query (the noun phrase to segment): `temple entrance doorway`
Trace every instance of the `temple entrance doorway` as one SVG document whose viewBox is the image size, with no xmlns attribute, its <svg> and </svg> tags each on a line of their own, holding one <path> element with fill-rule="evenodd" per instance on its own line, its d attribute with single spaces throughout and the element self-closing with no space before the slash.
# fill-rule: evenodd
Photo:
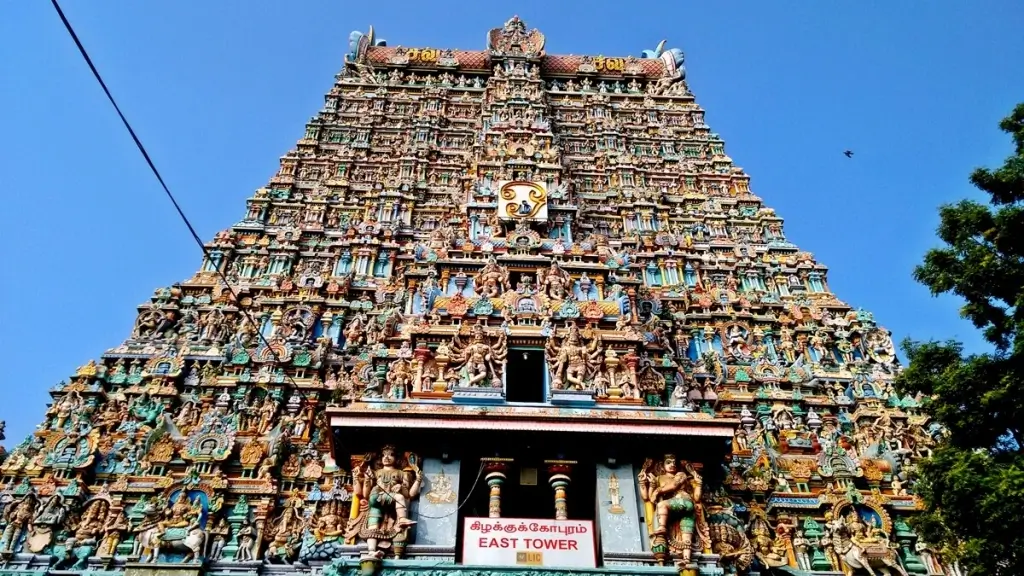
<svg viewBox="0 0 1024 576">
<path fill-rule="evenodd" d="M 555 518 L 555 492 L 550 482 L 552 463 L 563 463 L 571 480 L 566 490 L 567 516 L 569 520 L 594 521 L 600 504 L 597 492 L 596 463 L 592 456 L 594 446 L 588 445 L 585 436 L 573 434 L 560 438 L 541 433 L 529 432 L 525 433 L 504 433 L 502 440 L 487 442 L 498 450 L 480 452 L 481 456 L 466 456 L 461 464 L 462 483 L 460 499 L 466 501 L 458 513 L 456 562 L 461 562 L 464 518 L 489 518 L 490 490 L 481 458 L 486 459 L 497 453 L 508 459 L 504 466 L 504 479 L 500 484 L 500 517 L 530 520 L 550 520 Z M 578 450 L 566 451 L 574 445 Z M 565 460 L 570 455 L 574 460 Z"/>
<path fill-rule="evenodd" d="M 506 370 L 505 392 L 507 402 L 542 403 L 547 402 L 546 379 L 546 368 L 544 358 L 544 350 L 537 348 L 509 348 L 509 352 Z"/>
<path fill-rule="evenodd" d="M 503 487 L 504 498 L 502 517 L 537 519 L 555 519 L 554 490 L 549 481 L 551 474 L 548 469 L 548 464 L 541 460 L 527 456 L 519 459 L 512 466 L 508 474 L 508 479 Z M 567 489 L 567 510 L 569 519 L 590 520 L 595 519 L 596 501 L 596 468 L 594 462 L 587 460 L 570 466 L 569 476 L 571 481 Z"/>
</svg>

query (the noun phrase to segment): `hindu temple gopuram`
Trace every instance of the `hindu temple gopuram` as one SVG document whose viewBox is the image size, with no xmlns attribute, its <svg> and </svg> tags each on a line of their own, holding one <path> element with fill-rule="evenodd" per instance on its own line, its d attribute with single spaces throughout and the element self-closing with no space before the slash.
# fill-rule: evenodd
<svg viewBox="0 0 1024 576">
<path fill-rule="evenodd" d="M 940 430 L 918 411 L 918 399 L 896 395 L 891 384 L 899 368 L 889 330 L 829 292 L 826 267 L 786 239 L 781 218 L 750 191 L 749 176 L 733 164 L 687 86 L 681 50 L 659 46 L 634 57 L 546 55 L 544 35 L 516 17 L 488 33 L 484 50 L 389 47 L 371 31 L 351 34 L 343 68 L 294 149 L 281 157 L 279 170 L 248 201 L 242 218 L 209 242 L 195 276 L 157 291 L 140 305 L 132 334 L 52 387 L 53 402 L 34 434 L 9 450 L 1 467 L 0 574 L 148 575 L 483 576 L 805 574 L 943 574 L 946 570 L 907 524 L 921 503 L 915 495 L 915 460 L 928 454 Z"/>
</svg>

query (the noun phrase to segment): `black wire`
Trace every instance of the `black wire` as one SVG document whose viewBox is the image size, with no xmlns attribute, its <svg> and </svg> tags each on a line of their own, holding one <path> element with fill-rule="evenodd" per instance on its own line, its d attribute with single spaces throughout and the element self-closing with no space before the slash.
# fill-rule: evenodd
<svg viewBox="0 0 1024 576">
<path fill-rule="evenodd" d="M 464 500 L 459 504 L 455 510 L 442 516 L 428 516 L 421 513 L 416 514 L 418 518 L 437 519 L 442 519 L 447 518 L 457 513 L 468 503 L 476 488 L 485 468 L 483 464 L 481 464 L 474 482 Z"/>
<path fill-rule="evenodd" d="M 76 45 L 80 53 L 111 104 L 170 201 L 187 228 L 192 237 L 198 245 L 206 258 L 211 258 L 210 252 L 187 217 L 161 175 L 141 141 L 116 102 L 113 96 L 63 11 L 56 0 L 50 0 L 67 31 Z M 272 356 L 275 364 L 280 364 L 280 358 L 260 330 L 259 326 L 249 312 L 240 306 L 237 294 L 221 269 L 217 266 L 216 272 L 230 293 L 233 301 L 239 304 L 238 309 L 254 327 L 259 338 Z M 293 386 L 298 387 L 291 375 L 284 373 Z"/>
</svg>

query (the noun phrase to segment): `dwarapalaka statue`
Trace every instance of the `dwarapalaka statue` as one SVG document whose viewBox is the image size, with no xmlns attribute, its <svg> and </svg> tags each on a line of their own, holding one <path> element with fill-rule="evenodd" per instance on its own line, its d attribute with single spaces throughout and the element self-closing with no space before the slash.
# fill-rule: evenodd
<svg viewBox="0 0 1024 576">
<path fill-rule="evenodd" d="M 642 499 L 645 503 L 645 514 L 651 541 L 651 547 L 660 563 L 664 563 L 669 551 L 681 560 L 682 565 L 689 565 L 691 557 L 694 531 L 698 531 L 703 546 L 709 538 L 704 536 L 708 529 L 704 522 L 700 501 L 702 493 L 702 478 L 690 463 L 682 462 L 682 470 L 675 454 L 666 454 L 659 463 L 648 458 L 637 477 Z"/>
<path fill-rule="evenodd" d="M 422 485 L 423 475 L 418 465 L 418 457 L 406 453 L 400 460 L 394 447 L 389 445 L 382 449 L 379 458 L 369 458 L 353 470 L 353 492 L 359 499 L 357 516 L 350 521 L 346 536 L 351 539 L 358 537 L 367 540 L 367 557 L 381 559 L 388 548 L 392 549 L 396 557 L 400 557 L 408 539 L 408 529 L 417 523 L 408 516 L 412 503 L 418 496 Z"/>
</svg>

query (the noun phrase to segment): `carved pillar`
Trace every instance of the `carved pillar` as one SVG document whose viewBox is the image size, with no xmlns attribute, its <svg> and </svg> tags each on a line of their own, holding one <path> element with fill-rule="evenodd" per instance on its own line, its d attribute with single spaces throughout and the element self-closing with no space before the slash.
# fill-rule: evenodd
<svg viewBox="0 0 1024 576">
<path fill-rule="evenodd" d="M 424 368 L 430 357 L 430 350 L 426 347 L 425 343 L 419 342 L 413 352 L 416 363 L 415 383 L 414 392 L 425 392 L 431 389 L 431 382 L 424 382 Z"/>
<path fill-rule="evenodd" d="M 390 278 L 393 274 L 398 255 L 397 251 L 390 251 L 387 258 L 388 261 L 386 273 L 386 277 Z"/>
<path fill-rule="evenodd" d="M 631 287 L 632 288 L 627 289 L 627 295 L 630 303 L 631 321 L 634 324 L 639 322 L 638 310 L 637 303 L 637 294 L 635 289 Z"/>
<path fill-rule="evenodd" d="M 639 357 L 632 350 L 622 358 L 627 367 L 627 375 L 633 387 L 633 390 L 639 393 L 639 389 L 637 373 L 637 369 L 639 361 Z"/>
<path fill-rule="evenodd" d="M 254 518 L 256 527 L 256 533 L 253 546 L 253 559 L 258 560 L 262 559 L 264 534 L 266 525 L 266 521 L 273 506 L 272 502 L 268 499 L 264 499 L 257 503 L 255 510 Z"/>
<path fill-rule="evenodd" d="M 415 295 L 418 287 L 418 282 L 415 280 L 411 280 L 408 282 L 408 286 L 407 293 L 411 296 L 406 298 L 406 302 L 404 310 L 404 313 L 408 315 L 413 313 L 413 309 L 414 297 L 411 295 Z M 424 309 L 425 307 L 425 297 L 424 299 Z"/>
<path fill-rule="evenodd" d="M 264 337 L 268 339 L 275 333 L 278 331 L 283 314 L 281 310 L 278 309 L 273 311 L 270 316 L 271 325 L 270 334 L 264 334 Z"/>
<path fill-rule="evenodd" d="M 506 472 L 512 459 L 506 458 L 482 458 L 481 463 L 484 469 L 483 471 L 489 488 L 489 501 L 488 516 L 492 518 L 501 518 L 501 488 L 506 478 Z"/>
<path fill-rule="evenodd" d="M 352 495 L 349 520 L 351 521 L 357 518 L 359 514 L 360 506 L 363 495 L 361 485 Z M 350 459 L 350 469 L 353 476 L 353 484 L 355 487 L 356 481 L 355 474 L 364 475 L 362 468 L 365 462 L 364 456 L 352 456 Z M 357 539 L 353 536 L 346 538 L 345 543 L 349 545 L 354 545 Z"/>
<path fill-rule="evenodd" d="M 365 276 L 375 276 L 375 266 L 377 259 L 377 254 L 375 253 L 368 257 L 367 257 L 369 263 L 366 268 L 364 272 Z"/>
<path fill-rule="evenodd" d="M 568 520 L 567 501 L 567 489 L 571 481 L 570 475 L 572 467 L 577 462 L 564 460 L 550 460 L 545 462 L 549 476 L 549 482 L 554 491 L 555 520 Z"/>
</svg>

